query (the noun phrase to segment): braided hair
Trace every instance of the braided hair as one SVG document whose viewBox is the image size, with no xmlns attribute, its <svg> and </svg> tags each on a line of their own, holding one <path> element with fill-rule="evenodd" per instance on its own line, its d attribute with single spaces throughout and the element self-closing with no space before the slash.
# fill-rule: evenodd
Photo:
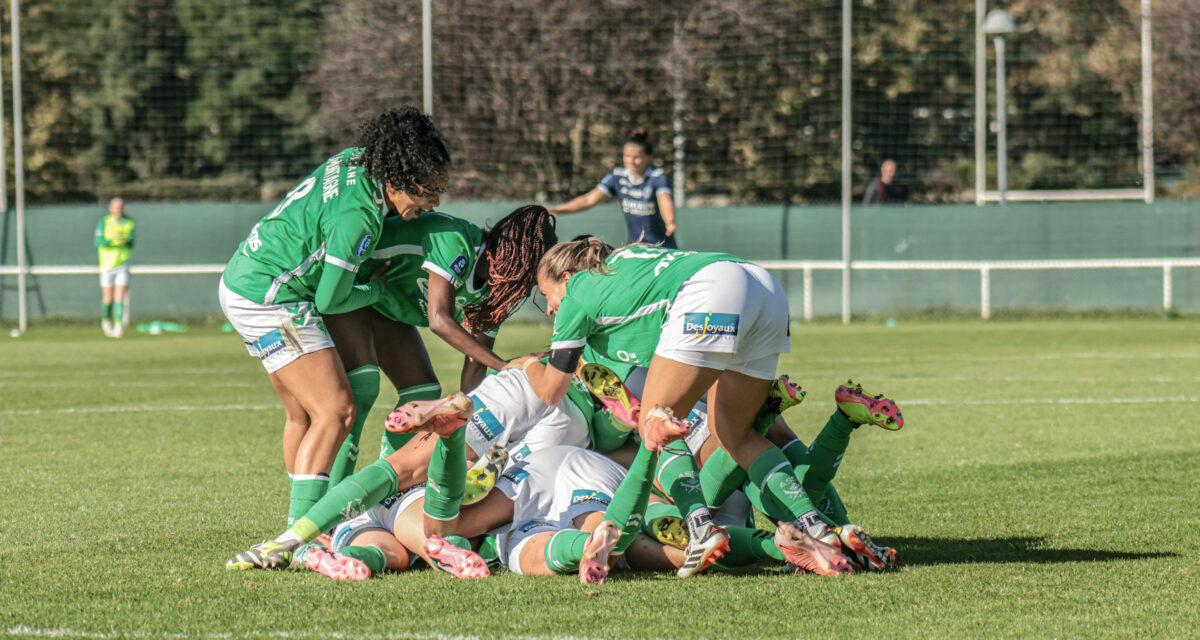
<svg viewBox="0 0 1200 640">
<path fill-rule="evenodd" d="M 544 206 L 528 204 L 513 211 L 484 233 L 485 251 L 488 261 L 488 281 L 490 288 L 487 298 L 467 306 L 463 310 L 464 317 L 474 331 L 492 331 L 511 315 L 529 296 L 536 283 L 537 267 L 542 257 L 557 241 L 554 218 Z"/>
<path fill-rule="evenodd" d="M 412 106 L 407 105 L 401 108 L 384 111 L 362 124 L 359 131 L 359 145 L 364 151 L 353 163 L 363 166 L 370 177 L 396 189 L 412 192 L 418 186 L 434 193 L 443 190 L 434 186 L 438 179 L 448 177 L 450 157 L 441 135 L 430 117 Z"/>
</svg>

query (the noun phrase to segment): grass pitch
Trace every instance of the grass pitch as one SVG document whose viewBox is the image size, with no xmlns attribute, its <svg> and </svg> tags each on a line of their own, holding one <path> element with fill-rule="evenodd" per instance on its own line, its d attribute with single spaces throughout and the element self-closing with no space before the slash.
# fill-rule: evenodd
<svg viewBox="0 0 1200 640">
<path fill-rule="evenodd" d="M 309 572 L 226 572 L 225 559 L 282 529 L 288 493 L 278 445 L 283 414 L 261 368 L 233 335 L 207 331 L 105 340 L 97 329 L 38 329 L 0 344 L 0 461 L 7 471 L 0 502 L 0 633 L 10 636 L 101 638 L 344 638 L 557 637 L 756 638 L 801 637 L 1198 637 L 1200 626 L 1200 372 L 1200 323 L 1193 321 L 1112 321 L 798 326 L 780 369 L 811 391 L 806 402 L 785 416 L 803 439 L 810 440 L 833 408 L 832 390 L 849 376 L 899 400 L 907 425 L 897 434 L 867 427 L 856 432 L 836 482 L 853 518 L 882 543 L 898 548 L 902 571 L 835 578 L 777 575 L 772 568 L 682 580 L 662 575 L 616 573 L 599 589 L 582 589 L 574 577 L 526 578 L 503 573 L 485 581 L 460 581 L 427 571 L 388 575 L 364 583 L 340 584 Z M 527 325 L 502 332 L 499 352 L 510 356 L 545 345 L 549 329 Z M 462 360 L 428 335 L 425 340 L 449 390 Z M 391 398 L 386 385 L 362 439 L 371 452 Z"/>
</svg>

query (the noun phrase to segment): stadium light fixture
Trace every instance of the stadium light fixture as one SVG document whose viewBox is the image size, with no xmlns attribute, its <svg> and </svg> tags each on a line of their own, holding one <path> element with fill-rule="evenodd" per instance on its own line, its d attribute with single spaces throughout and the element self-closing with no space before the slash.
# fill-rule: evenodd
<svg viewBox="0 0 1200 640">
<path fill-rule="evenodd" d="M 1001 204 L 1005 204 L 1007 197 L 1007 163 L 1005 65 L 1005 47 L 1004 36 L 1017 31 L 1017 27 L 1009 12 L 1002 10 L 992 10 L 987 13 L 983 27 L 984 34 L 993 36 L 996 53 L 997 130 L 997 166 L 998 188 Z"/>
</svg>

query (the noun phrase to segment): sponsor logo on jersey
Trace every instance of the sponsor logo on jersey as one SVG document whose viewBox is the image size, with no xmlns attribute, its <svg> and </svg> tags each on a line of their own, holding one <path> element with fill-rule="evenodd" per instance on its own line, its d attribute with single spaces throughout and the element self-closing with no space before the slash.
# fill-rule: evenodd
<svg viewBox="0 0 1200 640">
<path fill-rule="evenodd" d="M 530 455 L 531 451 L 529 445 L 522 445 L 521 447 L 511 453 L 511 458 L 515 461 L 520 461 L 524 459 Z"/>
<path fill-rule="evenodd" d="M 544 520 L 531 520 L 521 525 L 517 530 L 521 533 L 526 533 L 537 528 L 544 527 L 550 527 L 554 525 Z"/>
<path fill-rule="evenodd" d="M 424 488 L 425 483 L 421 483 L 411 487 L 402 489 L 390 495 L 382 500 L 380 504 L 385 508 L 389 508 L 401 500 L 416 489 Z"/>
<path fill-rule="evenodd" d="M 360 241 L 356 250 L 356 255 L 360 257 L 364 256 L 369 248 L 370 244 L 373 239 L 373 235 L 365 235 Z"/>
<path fill-rule="evenodd" d="M 265 360 L 286 347 L 286 343 L 280 329 L 274 329 L 255 340 L 254 345 L 258 350 L 260 359 Z"/>
<path fill-rule="evenodd" d="M 457 275 L 462 277 L 466 268 L 468 261 L 465 256 L 459 256 L 451 263 L 451 270 Z"/>
<path fill-rule="evenodd" d="M 469 422 L 472 429 L 483 439 L 490 442 L 499 437 L 505 430 L 489 409 L 482 407 L 474 412 Z"/>
<path fill-rule="evenodd" d="M 709 336 L 737 336 L 740 317 L 738 314 L 714 313 L 684 313 L 683 331 L 685 335 L 695 335 L 697 340 Z"/>
<path fill-rule="evenodd" d="M 502 477 L 507 479 L 514 483 L 518 483 L 522 480 L 530 475 L 523 464 L 512 465 L 508 470 L 506 470 Z"/>
<path fill-rule="evenodd" d="M 571 506 L 591 503 L 597 506 L 607 507 L 611 502 L 611 497 L 601 491 L 587 490 L 575 490 L 572 494 L 570 502 Z"/>
</svg>

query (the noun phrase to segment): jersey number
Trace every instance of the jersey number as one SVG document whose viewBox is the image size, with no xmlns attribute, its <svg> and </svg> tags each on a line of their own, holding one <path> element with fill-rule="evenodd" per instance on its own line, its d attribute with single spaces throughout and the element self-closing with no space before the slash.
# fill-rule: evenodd
<svg viewBox="0 0 1200 640">
<path fill-rule="evenodd" d="M 651 247 L 632 247 L 615 253 L 613 257 L 619 259 L 650 259 L 663 258 L 655 265 L 654 274 L 657 277 L 668 266 L 675 260 L 681 257 L 695 253 L 691 251 L 670 251 L 666 249 Z"/>
<path fill-rule="evenodd" d="M 272 219 L 280 215 L 289 204 L 306 196 L 312 189 L 316 181 L 316 176 L 311 176 L 289 192 L 283 201 L 276 206 L 264 220 Z M 262 246 L 262 242 L 258 232 L 261 220 L 252 230 L 247 240 L 247 246 L 252 251 L 256 251 Z"/>
</svg>

